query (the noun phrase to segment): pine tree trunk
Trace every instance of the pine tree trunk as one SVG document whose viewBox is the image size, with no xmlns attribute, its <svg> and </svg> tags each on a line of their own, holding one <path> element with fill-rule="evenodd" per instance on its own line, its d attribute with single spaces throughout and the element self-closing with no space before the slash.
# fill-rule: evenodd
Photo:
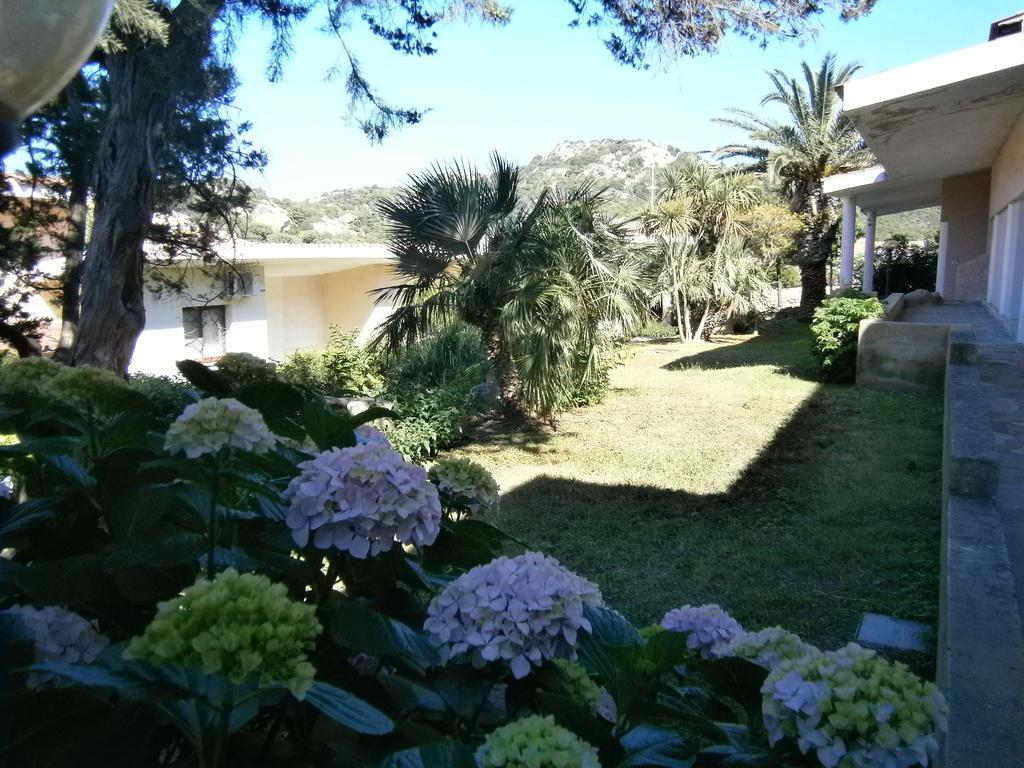
<svg viewBox="0 0 1024 768">
<path fill-rule="evenodd" d="M 224 7 L 225 0 L 188 0 L 172 9 L 168 46 L 152 44 L 107 57 L 109 114 L 96 161 L 95 216 L 93 231 L 82 273 L 81 317 L 72 352 L 73 364 L 103 367 L 121 374 L 126 373 L 136 342 L 145 325 L 144 290 L 144 242 L 153 219 L 155 187 L 166 122 L 172 117 L 182 81 L 197 74 L 210 52 L 212 28 Z"/>
<path fill-rule="evenodd" d="M 58 346 L 54 356 L 59 361 L 69 363 L 73 361 L 73 346 L 76 338 L 81 309 L 81 288 L 83 263 L 85 252 L 87 220 L 87 202 L 89 179 L 80 174 L 70 179 L 69 205 L 69 230 L 64 247 L 65 263 L 62 281 L 62 322 Z"/>
</svg>

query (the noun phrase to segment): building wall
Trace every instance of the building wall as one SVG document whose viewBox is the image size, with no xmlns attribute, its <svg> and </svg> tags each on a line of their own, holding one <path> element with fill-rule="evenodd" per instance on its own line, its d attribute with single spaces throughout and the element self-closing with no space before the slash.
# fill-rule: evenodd
<svg viewBox="0 0 1024 768">
<path fill-rule="evenodd" d="M 266 289 L 259 268 L 245 266 L 256 273 L 256 296 L 232 298 L 210 298 L 218 292 L 211 279 L 198 270 L 188 270 L 185 275 L 186 293 L 165 292 L 159 297 L 149 289 L 145 295 L 146 325 L 136 345 L 130 367 L 130 371 L 158 374 L 175 374 L 177 360 L 197 357 L 196 352 L 185 345 L 185 333 L 183 325 L 183 310 L 187 307 L 224 304 L 225 308 L 225 351 L 244 351 L 263 357 L 269 354 L 267 326 Z"/>
<path fill-rule="evenodd" d="M 965 301 L 981 301 L 985 300 L 988 252 L 990 171 L 986 171 L 944 179 L 942 189 L 942 208 L 941 221 L 949 223 L 946 248 L 948 259 L 945 269 L 946 299 Z"/>
<path fill-rule="evenodd" d="M 267 310 L 269 342 L 269 358 L 282 362 L 291 354 L 297 351 L 322 348 L 326 342 L 327 322 L 324 311 L 324 275 L 267 277 Z"/>
<path fill-rule="evenodd" d="M 996 158 L 991 169 L 991 192 L 989 206 L 989 216 L 993 217 L 1009 204 L 1024 195 L 1024 115 L 1017 122 Z"/>
<path fill-rule="evenodd" d="M 389 265 L 373 265 L 324 275 L 324 305 L 327 325 L 336 325 L 343 330 L 354 331 L 360 344 L 369 341 L 377 327 L 392 311 L 391 305 L 376 305 L 369 291 L 395 284 L 397 280 Z"/>
</svg>

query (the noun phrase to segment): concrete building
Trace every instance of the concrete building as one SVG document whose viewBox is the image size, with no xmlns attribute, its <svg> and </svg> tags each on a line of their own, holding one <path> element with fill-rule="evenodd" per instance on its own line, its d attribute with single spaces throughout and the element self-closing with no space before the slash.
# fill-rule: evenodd
<svg viewBox="0 0 1024 768">
<path fill-rule="evenodd" d="M 310 245 L 239 242 L 230 254 L 230 265 L 211 270 L 192 266 L 152 269 L 147 279 L 146 326 L 137 343 L 131 366 L 131 371 L 164 374 L 176 372 L 175 361 L 187 358 L 211 361 L 228 352 L 246 352 L 265 358 L 281 361 L 295 351 L 324 347 L 330 325 L 355 332 L 360 343 L 367 341 L 381 321 L 391 312 L 392 306 L 375 304 L 369 291 L 396 283 L 389 267 L 389 253 L 384 245 Z M 160 283 L 176 283 L 177 290 L 160 290 Z"/>
<path fill-rule="evenodd" d="M 940 248 L 936 290 L 948 301 L 985 302 L 1018 341 L 1024 341 L 1024 77 L 1024 36 L 1021 32 L 1022 13 L 993 23 L 989 42 L 896 69 L 851 80 L 840 89 L 845 111 L 881 163 L 874 167 L 825 179 L 825 192 L 842 199 L 844 211 L 840 285 L 851 286 L 853 279 L 854 220 L 857 207 L 867 214 L 864 285 L 869 285 L 873 271 L 874 233 L 876 216 L 936 205 L 941 206 Z"/>
</svg>

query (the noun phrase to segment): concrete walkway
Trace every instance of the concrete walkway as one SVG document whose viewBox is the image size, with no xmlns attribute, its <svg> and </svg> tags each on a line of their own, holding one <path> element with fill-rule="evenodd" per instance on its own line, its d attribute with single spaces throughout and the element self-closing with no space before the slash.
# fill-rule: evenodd
<svg viewBox="0 0 1024 768">
<path fill-rule="evenodd" d="M 907 307 L 899 318 L 901 322 L 935 323 L 952 325 L 946 390 L 942 598 L 940 609 L 939 678 L 951 707 L 950 730 L 946 740 L 946 767 L 1024 766 L 1024 512 L 1024 346 L 1014 343 L 1002 324 L 982 306 L 950 304 Z"/>
</svg>

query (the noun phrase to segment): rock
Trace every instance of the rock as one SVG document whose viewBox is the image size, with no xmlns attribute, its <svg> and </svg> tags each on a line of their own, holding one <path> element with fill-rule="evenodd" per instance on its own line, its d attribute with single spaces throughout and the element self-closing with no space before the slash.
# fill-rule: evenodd
<svg viewBox="0 0 1024 768">
<path fill-rule="evenodd" d="M 904 295 L 904 302 L 906 306 L 910 306 L 933 303 L 940 303 L 942 300 L 941 295 L 929 291 L 925 289 L 917 289 Z"/>
</svg>

